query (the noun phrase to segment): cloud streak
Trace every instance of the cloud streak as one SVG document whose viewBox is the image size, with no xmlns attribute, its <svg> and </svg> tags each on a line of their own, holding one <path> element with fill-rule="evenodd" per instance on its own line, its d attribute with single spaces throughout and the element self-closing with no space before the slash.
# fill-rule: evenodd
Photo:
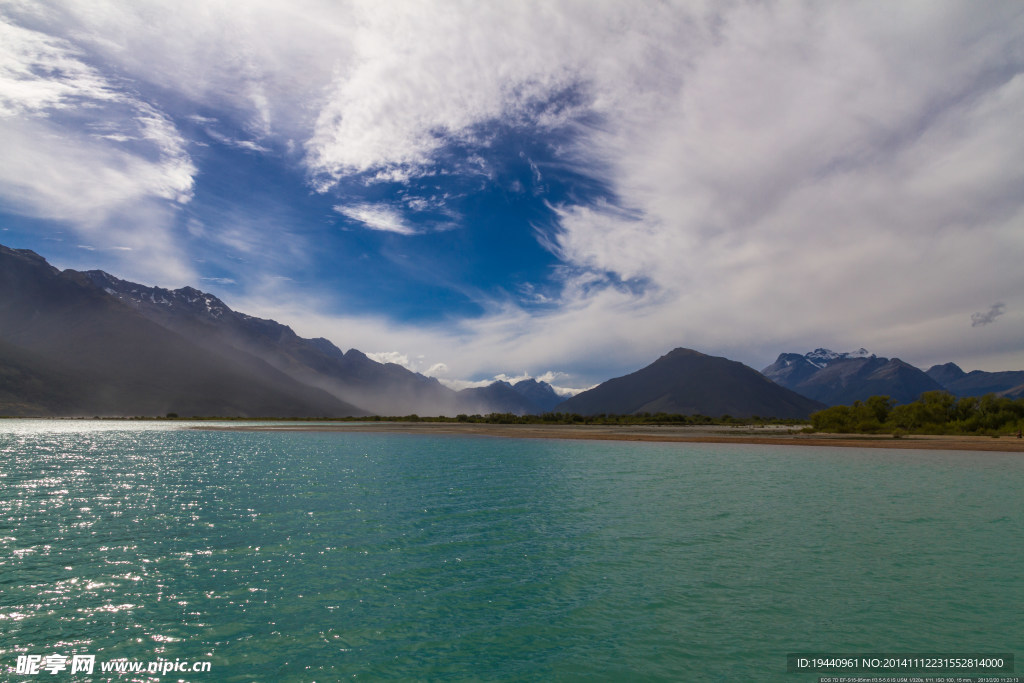
<svg viewBox="0 0 1024 683">
<path fill-rule="evenodd" d="M 1006 305 L 1000 301 L 991 306 L 987 312 L 976 312 L 971 315 L 971 323 L 972 327 L 976 327 L 988 325 L 995 322 L 1001 316 L 1005 313 Z"/>
<path fill-rule="evenodd" d="M 379 205 L 361 204 L 353 206 L 338 205 L 333 208 L 339 213 L 371 230 L 396 233 L 403 235 L 411 235 L 416 234 L 416 230 L 409 225 L 401 213 L 392 207 Z"/>
<path fill-rule="evenodd" d="M 195 168 L 185 140 L 165 113 L 86 62 L 84 52 L 69 41 L 16 25 L 0 14 L 0 132 L 4 139 L 4 153 L 0 158 L 0 199 L 7 210 L 31 217 L 62 221 L 100 249 L 119 251 L 133 250 L 136 258 L 155 256 L 152 267 L 143 267 L 153 277 L 175 279 L 191 277 L 192 271 L 172 246 L 168 232 L 175 207 L 189 202 L 193 196 Z M 147 222 L 146 235 L 128 224 L 142 220 Z"/>
</svg>

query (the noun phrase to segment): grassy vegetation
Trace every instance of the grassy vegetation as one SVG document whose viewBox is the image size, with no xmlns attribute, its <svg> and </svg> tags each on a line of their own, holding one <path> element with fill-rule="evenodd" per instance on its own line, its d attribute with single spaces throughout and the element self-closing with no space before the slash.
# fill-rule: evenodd
<svg viewBox="0 0 1024 683">
<path fill-rule="evenodd" d="M 1018 433 L 1024 426 L 1024 399 L 1011 399 L 990 394 L 980 397 L 956 397 L 944 391 L 925 392 L 917 401 L 896 406 L 888 396 L 874 396 L 863 402 L 857 401 L 851 406 L 834 406 L 813 414 L 811 420 L 813 431 L 841 433 L 888 433 L 898 437 L 904 434 L 981 435 L 997 436 Z"/>
</svg>

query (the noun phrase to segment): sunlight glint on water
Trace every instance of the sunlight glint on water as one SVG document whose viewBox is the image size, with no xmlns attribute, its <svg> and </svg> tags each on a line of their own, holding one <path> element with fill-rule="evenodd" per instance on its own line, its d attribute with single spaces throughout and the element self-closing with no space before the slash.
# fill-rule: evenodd
<svg viewBox="0 0 1024 683">
<path fill-rule="evenodd" d="M 0 667 L 12 671 L 18 654 L 83 653 L 107 659 L 212 661 L 210 680 L 327 680 L 345 677 L 533 680 L 551 678 L 702 680 L 805 680 L 785 673 L 786 652 L 1013 652 L 1024 639 L 1018 608 L 1024 601 L 1020 571 L 1024 538 L 1024 462 L 1010 454 L 500 439 L 347 433 L 209 432 L 155 424 L 78 421 L 2 421 L 0 433 Z"/>
</svg>

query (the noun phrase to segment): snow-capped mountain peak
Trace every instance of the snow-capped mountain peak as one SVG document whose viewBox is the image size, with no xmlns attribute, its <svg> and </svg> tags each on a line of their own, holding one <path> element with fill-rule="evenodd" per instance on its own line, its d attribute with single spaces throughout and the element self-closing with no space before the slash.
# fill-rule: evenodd
<svg viewBox="0 0 1024 683">
<path fill-rule="evenodd" d="M 813 351 L 805 354 L 804 359 L 816 367 L 822 368 L 837 360 L 847 359 L 868 358 L 873 358 L 876 356 L 865 349 L 861 348 L 853 352 L 837 352 L 824 348 L 818 348 Z"/>
<path fill-rule="evenodd" d="M 145 306 L 161 306 L 171 309 L 185 309 L 200 314 L 204 314 L 214 318 L 220 318 L 232 310 L 217 297 L 188 286 L 173 290 L 157 287 L 150 287 L 122 280 L 103 271 L 94 270 L 83 273 L 89 280 L 112 296 L 134 307 Z"/>
</svg>

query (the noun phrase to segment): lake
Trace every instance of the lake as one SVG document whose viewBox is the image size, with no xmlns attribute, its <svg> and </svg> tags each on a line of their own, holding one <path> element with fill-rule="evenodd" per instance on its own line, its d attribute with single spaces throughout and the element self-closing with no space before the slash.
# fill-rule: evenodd
<svg viewBox="0 0 1024 683">
<path fill-rule="evenodd" d="M 786 653 L 1013 653 L 1024 640 L 1020 608 L 1024 601 L 1024 459 L 1017 454 L 715 444 L 607 442 L 374 433 L 203 431 L 181 423 L 2 420 L 0 424 L 0 669 L 15 679 L 19 657 L 89 655 L 100 665 L 112 661 L 209 666 L 207 673 L 128 674 L 118 680 L 298 681 L 365 680 L 600 680 L 817 681 L 819 674 L 786 674 Z M 88 680 L 68 667 L 46 680 Z"/>
</svg>

